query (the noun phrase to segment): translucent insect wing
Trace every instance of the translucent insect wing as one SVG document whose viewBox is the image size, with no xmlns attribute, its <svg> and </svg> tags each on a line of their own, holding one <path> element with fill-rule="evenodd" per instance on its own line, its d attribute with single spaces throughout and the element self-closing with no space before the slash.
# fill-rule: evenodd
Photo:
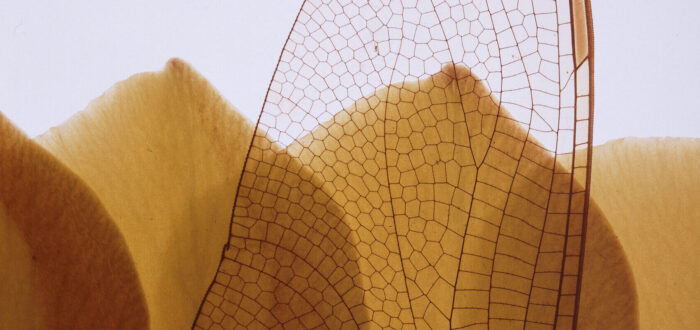
<svg viewBox="0 0 700 330">
<path fill-rule="evenodd" d="M 222 261 L 193 326 L 197 327 L 360 327 L 514 327 L 575 328 L 581 279 L 590 180 L 592 116 L 592 32 L 589 2 L 581 0 L 477 1 L 306 1 L 302 6 L 282 52 L 262 110 L 240 182 L 233 211 L 230 240 L 223 253 Z"/>
</svg>

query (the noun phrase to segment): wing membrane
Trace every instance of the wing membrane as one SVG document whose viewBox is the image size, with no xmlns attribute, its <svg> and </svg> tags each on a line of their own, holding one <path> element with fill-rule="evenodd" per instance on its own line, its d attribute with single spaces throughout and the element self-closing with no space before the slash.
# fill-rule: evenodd
<svg viewBox="0 0 700 330">
<path fill-rule="evenodd" d="M 195 321 L 195 328 L 285 327 L 547 328 L 575 328 L 580 288 L 590 175 L 590 138 L 592 130 L 592 55 L 590 7 L 586 1 L 306 1 L 302 6 L 282 52 L 263 107 L 236 196 L 229 243 L 223 251 L 222 262 Z"/>
</svg>

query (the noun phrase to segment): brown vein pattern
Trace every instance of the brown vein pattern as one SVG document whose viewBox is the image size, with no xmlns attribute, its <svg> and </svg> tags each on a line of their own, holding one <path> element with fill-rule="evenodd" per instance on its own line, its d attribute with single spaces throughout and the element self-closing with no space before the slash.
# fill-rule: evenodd
<svg viewBox="0 0 700 330">
<path fill-rule="evenodd" d="M 221 264 L 193 326 L 204 329 L 263 328 L 368 328 L 575 329 L 582 263 L 590 163 L 591 99 L 591 45 L 589 4 L 582 1 L 307 1 L 303 4 L 277 65 L 249 152 L 235 202 L 229 244 L 224 248 Z M 567 163 L 558 162 L 559 154 L 574 153 Z"/>
</svg>

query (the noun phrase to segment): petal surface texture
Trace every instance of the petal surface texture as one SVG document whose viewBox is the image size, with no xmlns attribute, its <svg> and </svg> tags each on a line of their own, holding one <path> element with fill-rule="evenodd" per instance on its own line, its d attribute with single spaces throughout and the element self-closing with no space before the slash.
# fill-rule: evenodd
<svg viewBox="0 0 700 330">
<path fill-rule="evenodd" d="M 227 103 L 208 82 L 181 60 L 172 59 L 161 72 L 138 74 L 116 85 L 64 124 L 37 138 L 38 142 L 79 175 L 92 187 L 122 232 L 133 255 L 151 315 L 151 327 L 155 329 L 176 329 L 189 327 L 218 264 L 227 237 L 231 208 L 242 166 L 252 135 L 252 125 Z"/>
<path fill-rule="evenodd" d="M 0 266 L 0 326 L 5 329 L 144 329 L 148 327 L 148 311 L 134 262 L 128 250 L 126 241 L 96 194 L 72 171 L 12 125 L 4 116 L 0 115 Z"/>
<path fill-rule="evenodd" d="M 700 246 L 697 242 L 700 232 L 700 176 L 697 171 L 700 158 L 700 138 L 623 138 L 594 148 L 592 188 L 592 194 L 609 220 L 627 254 L 634 274 L 639 300 L 639 320 L 641 329 L 693 329 L 700 327 L 700 282 L 697 275 L 700 271 Z"/>
</svg>

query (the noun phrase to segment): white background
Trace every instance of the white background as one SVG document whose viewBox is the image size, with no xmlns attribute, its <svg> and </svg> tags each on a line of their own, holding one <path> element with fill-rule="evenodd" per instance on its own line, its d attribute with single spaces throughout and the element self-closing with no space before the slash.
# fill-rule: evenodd
<svg viewBox="0 0 700 330">
<path fill-rule="evenodd" d="M 188 62 L 205 77 L 238 109 L 255 123 L 282 47 L 301 4 L 301 0 L 233 1 L 212 0 L 96 1 L 0 0 L 0 110 L 31 136 L 35 136 L 61 123 L 115 83 L 139 72 L 161 70 L 168 58 L 179 57 Z M 700 67 L 698 63 L 700 47 L 700 1 L 592 0 L 595 34 L 595 111 L 594 144 L 626 136 L 700 136 Z"/>
</svg>

